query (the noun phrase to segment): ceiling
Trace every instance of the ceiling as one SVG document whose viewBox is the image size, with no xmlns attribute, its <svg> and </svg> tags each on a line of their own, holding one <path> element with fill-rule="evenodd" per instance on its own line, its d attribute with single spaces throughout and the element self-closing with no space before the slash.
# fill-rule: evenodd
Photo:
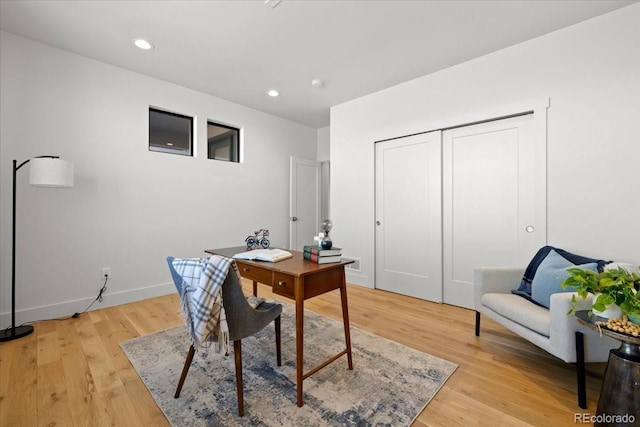
<svg viewBox="0 0 640 427">
<path fill-rule="evenodd" d="M 328 126 L 330 107 L 469 60 L 637 2 L 639 0 L 561 0 L 377 1 L 284 0 L 272 8 L 278 0 L 218 1 L 115 1 L 1 0 L 0 5 L 0 29 L 110 64 L 206 93 L 315 128 Z M 156 47 L 144 52 L 132 44 L 134 38 L 146 38 Z M 312 79 L 321 79 L 325 85 L 319 89 L 311 86 Z M 271 88 L 281 93 L 276 99 L 266 95 Z"/>
</svg>

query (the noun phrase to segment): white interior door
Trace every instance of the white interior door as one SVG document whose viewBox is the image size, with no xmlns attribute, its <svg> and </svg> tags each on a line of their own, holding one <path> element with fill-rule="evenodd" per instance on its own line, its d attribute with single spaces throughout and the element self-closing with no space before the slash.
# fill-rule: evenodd
<svg viewBox="0 0 640 427">
<path fill-rule="evenodd" d="M 289 245 L 290 249 L 301 251 L 304 245 L 313 243 L 313 237 L 318 234 L 321 221 L 320 215 L 321 209 L 321 163 L 313 160 L 291 157 L 290 164 L 290 240 Z"/>
<path fill-rule="evenodd" d="M 443 133 L 443 302 L 473 309 L 473 269 L 482 266 L 524 266 L 538 248 L 546 243 L 545 195 L 535 194 L 545 188 L 537 181 L 545 179 L 544 147 L 540 151 L 540 142 L 536 135 L 536 124 L 533 114 L 448 130 Z"/>
<path fill-rule="evenodd" d="M 441 219 L 441 131 L 376 143 L 375 149 L 376 175 L 376 271 L 375 282 L 377 288 L 438 302 L 442 302 Z"/>
</svg>

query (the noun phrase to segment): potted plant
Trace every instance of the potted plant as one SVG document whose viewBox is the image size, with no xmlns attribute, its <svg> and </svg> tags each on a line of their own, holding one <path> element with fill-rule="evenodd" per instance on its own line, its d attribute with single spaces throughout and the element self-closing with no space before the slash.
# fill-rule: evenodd
<svg viewBox="0 0 640 427">
<path fill-rule="evenodd" d="M 596 295 L 589 314 L 594 310 L 598 312 L 603 312 L 612 304 L 619 306 L 622 313 L 628 316 L 629 320 L 635 323 L 640 323 L 640 276 L 637 272 L 629 271 L 622 267 L 617 267 L 598 272 L 576 268 L 568 268 L 569 277 L 562 282 L 562 288 L 574 287 L 579 296 L 584 300 L 589 293 Z M 569 314 L 574 313 L 577 302 L 574 294 Z"/>
</svg>

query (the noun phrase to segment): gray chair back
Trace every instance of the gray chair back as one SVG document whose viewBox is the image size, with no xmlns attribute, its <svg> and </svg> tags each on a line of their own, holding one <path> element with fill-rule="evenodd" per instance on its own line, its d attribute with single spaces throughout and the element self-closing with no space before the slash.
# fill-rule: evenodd
<svg viewBox="0 0 640 427">
<path fill-rule="evenodd" d="M 174 257 L 167 257 L 167 261 L 172 277 L 175 286 L 179 295 L 182 297 L 183 289 L 183 280 L 182 278 L 175 269 L 173 265 L 173 263 Z"/>
<path fill-rule="evenodd" d="M 230 271 L 222 285 L 223 303 L 225 310 L 227 324 L 229 329 L 230 341 L 236 341 L 254 335 L 265 327 L 272 321 L 281 314 L 282 308 L 281 304 L 270 303 L 264 302 L 255 309 L 249 304 L 242 290 L 241 284 L 236 274 Z M 167 260 L 173 281 L 180 296 L 182 297 L 183 290 L 183 279 L 177 272 L 173 266 L 174 257 L 167 257 Z M 184 319 L 190 322 L 192 319 Z"/>
<path fill-rule="evenodd" d="M 260 331 L 282 313 L 282 307 L 280 304 L 264 302 L 255 309 L 248 303 L 236 274 L 230 271 L 222 286 L 223 300 L 230 337 L 230 341 L 240 340 L 253 335 Z"/>
</svg>

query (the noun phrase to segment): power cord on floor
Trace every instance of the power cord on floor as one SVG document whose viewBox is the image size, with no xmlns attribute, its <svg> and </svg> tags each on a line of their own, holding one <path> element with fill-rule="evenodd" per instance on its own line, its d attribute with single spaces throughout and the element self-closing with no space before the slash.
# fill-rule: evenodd
<svg viewBox="0 0 640 427">
<path fill-rule="evenodd" d="M 38 323 L 40 322 L 58 320 L 56 321 L 66 320 L 79 317 L 81 314 L 86 313 L 93 304 L 98 301 L 101 302 L 103 301 L 103 295 L 105 291 L 106 293 L 107 288 L 107 284 L 109 276 L 105 274 L 104 279 L 105 277 L 104 283 L 97 296 L 86 309 L 81 312 L 77 312 L 70 316 L 66 316 L 57 318 L 42 319 L 33 321 L 29 321 L 24 323 L 19 326 L 21 326 Z M 12 328 L 8 327 L 7 330 Z"/>
<path fill-rule="evenodd" d="M 71 317 L 73 318 L 77 318 L 78 317 L 82 314 L 88 311 L 95 302 L 102 302 L 103 300 L 103 295 L 107 288 L 107 284 L 109 277 L 106 273 L 104 276 L 105 280 L 104 283 L 97 296 L 82 312 L 78 312 L 74 313 Z"/>
</svg>

